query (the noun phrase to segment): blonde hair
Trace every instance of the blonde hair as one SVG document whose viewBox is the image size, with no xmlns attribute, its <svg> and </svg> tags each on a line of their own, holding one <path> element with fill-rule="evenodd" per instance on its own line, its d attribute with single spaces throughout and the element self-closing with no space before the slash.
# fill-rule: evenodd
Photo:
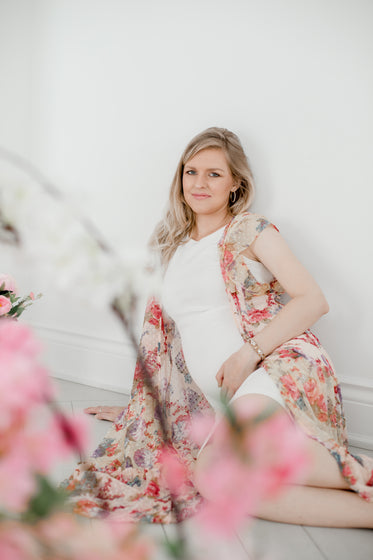
<svg viewBox="0 0 373 560">
<path fill-rule="evenodd" d="M 180 159 L 171 185 L 168 204 L 164 217 L 157 225 L 150 240 L 150 247 L 159 251 L 162 265 L 167 265 L 179 244 L 183 242 L 192 231 L 195 224 L 195 217 L 193 212 L 186 202 L 183 193 L 182 179 L 185 164 L 201 150 L 209 148 L 218 148 L 223 150 L 234 181 L 238 186 L 234 203 L 229 198 L 228 211 L 233 217 L 247 210 L 254 198 L 254 179 L 248 161 L 238 137 L 232 132 L 224 128 L 210 127 L 193 138 L 186 147 Z"/>
</svg>

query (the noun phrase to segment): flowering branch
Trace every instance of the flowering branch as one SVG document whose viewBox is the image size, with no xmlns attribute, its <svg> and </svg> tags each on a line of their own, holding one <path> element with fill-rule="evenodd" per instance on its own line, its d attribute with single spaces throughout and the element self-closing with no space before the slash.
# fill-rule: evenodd
<svg viewBox="0 0 373 560">
<path fill-rule="evenodd" d="M 155 399 L 158 408 L 161 436 L 166 446 L 172 443 L 168 437 L 167 420 L 162 407 L 150 373 L 143 358 L 138 351 L 138 345 L 130 317 L 134 309 L 136 298 L 131 286 L 126 286 L 127 298 L 114 296 L 111 303 L 112 309 L 120 320 L 135 352 L 136 352 L 141 373 L 146 386 Z M 0 146 L 0 158 L 14 165 L 35 180 L 45 193 L 59 202 L 67 205 L 67 201 L 63 193 L 34 166 L 24 158 L 5 149 Z M 77 212 L 69 205 L 71 210 L 88 235 L 97 245 L 100 251 L 112 257 L 118 258 L 114 250 L 91 221 Z M 59 409 L 57 403 L 49 400 L 48 405 L 55 411 L 61 429 L 66 439 L 79 454 L 82 450 L 80 443 L 66 418 Z M 186 544 L 185 536 L 182 528 L 180 508 L 177 501 L 175 493 L 170 492 L 171 508 L 175 515 L 178 531 L 177 545 L 178 557 L 184 557 Z M 12 233 L 13 244 L 21 245 L 22 237 L 14 226 L 6 221 L 0 212 L 0 227 Z M 125 308 L 129 310 L 129 315 L 125 312 Z"/>
<path fill-rule="evenodd" d="M 68 203 L 66 196 L 50 181 L 40 172 L 40 170 L 23 157 L 0 146 L 0 158 L 10 163 L 36 181 L 46 194 L 65 204 Z M 94 224 L 88 218 L 77 212 L 73 206 L 69 205 L 72 213 L 84 227 L 86 231 L 98 244 L 105 252 L 113 254 L 114 252 L 111 246 L 103 239 L 103 235 L 98 230 Z M 18 245 L 20 241 L 19 235 L 15 228 L 5 220 L 0 210 L 0 229 L 10 233 L 15 241 Z"/>
<path fill-rule="evenodd" d="M 137 358 L 142 377 L 146 386 L 157 403 L 157 412 L 158 414 L 162 437 L 165 447 L 171 445 L 171 440 L 168 435 L 167 422 L 163 409 L 159 400 L 158 393 L 152 379 L 151 375 L 142 356 L 138 350 L 138 346 L 136 340 L 131 324 L 128 320 L 127 316 L 123 312 L 117 299 L 112 303 L 112 308 L 122 323 L 128 335 L 133 348 L 136 348 L 137 354 Z M 185 546 L 185 536 L 182 527 L 181 519 L 181 514 L 175 492 L 170 492 L 172 510 L 174 511 L 179 533 L 178 534 L 178 541 L 183 550 Z"/>
</svg>

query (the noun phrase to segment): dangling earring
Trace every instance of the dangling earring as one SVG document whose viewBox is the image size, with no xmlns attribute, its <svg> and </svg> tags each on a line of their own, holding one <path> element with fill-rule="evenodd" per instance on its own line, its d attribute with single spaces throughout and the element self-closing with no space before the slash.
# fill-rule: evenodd
<svg viewBox="0 0 373 560">
<path fill-rule="evenodd" d="M 232 205 L 236 202 L 237 196 L 237 191 L 235 190 L 236 191 L 231 191 L 229 197 L 230 202 Z M 234 196 L 231 196 L 232 195 Z"/>
</svg>

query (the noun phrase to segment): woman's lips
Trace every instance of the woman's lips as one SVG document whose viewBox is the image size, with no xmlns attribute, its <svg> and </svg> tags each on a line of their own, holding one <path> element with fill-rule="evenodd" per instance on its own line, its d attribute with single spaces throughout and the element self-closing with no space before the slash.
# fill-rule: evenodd
<svg viewBox="0 0 373 560">
<path fill-rule="evenodd" d="M 211 196 L 207 194 L 192 194 L 193 197 L 197 199 L 203 199 L 208 198 Z"/>
</svg>

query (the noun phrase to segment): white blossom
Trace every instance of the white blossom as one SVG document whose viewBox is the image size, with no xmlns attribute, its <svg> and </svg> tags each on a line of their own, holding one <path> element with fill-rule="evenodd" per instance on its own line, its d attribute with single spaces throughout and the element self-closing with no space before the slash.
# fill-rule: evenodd
<svg viewBox="0 0 373 560">
<path fill-rule="evenodd" d="M 150 256 L 147 250 L 126 248 L 119 254 L 110 249 L 104 250 L 100 239 L 96 239 L 84 226 L 85 217 L 77 217 L 77 211 L 64 200 L 56 198 L 45 192 L 34 181 L 25 179 L 17 182 L 0 180 L 0 205 L 3 217 L 19 232 L 23 248 L 37 264 L 44 277 L 61 291 L 73 293 L 93 306 L 102 308 L 111 304 L 117 297 L 123 312 L 132 312 L 138 298 L 159 292 L 160 274 L 158 267 L 154 266 L 154 262 L 149 266 Z"/>
</svg>

